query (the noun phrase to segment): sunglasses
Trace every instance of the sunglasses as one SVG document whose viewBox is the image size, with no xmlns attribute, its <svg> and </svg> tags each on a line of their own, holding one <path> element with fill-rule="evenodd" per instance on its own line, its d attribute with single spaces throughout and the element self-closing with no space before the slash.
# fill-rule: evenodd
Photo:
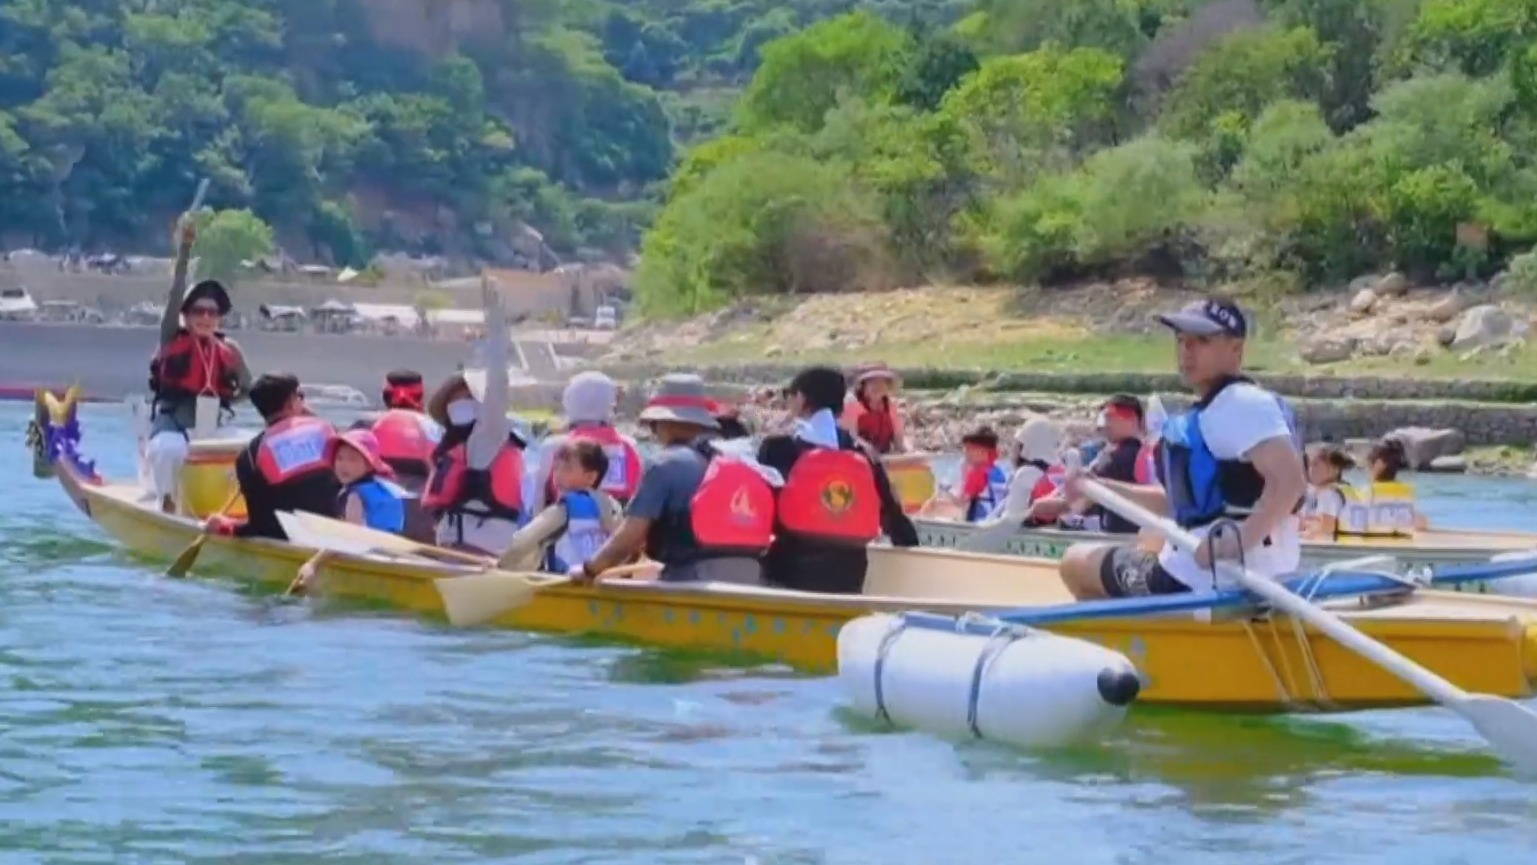
<svg viewBox="0 0 1537 865">
<path fill-rule="evenodd" d="M 186 315 L 193 317 L 217 317 L 221 314 L 218 306 L 202 305 L 196 304 L 188 308 Z"/>
</svg>

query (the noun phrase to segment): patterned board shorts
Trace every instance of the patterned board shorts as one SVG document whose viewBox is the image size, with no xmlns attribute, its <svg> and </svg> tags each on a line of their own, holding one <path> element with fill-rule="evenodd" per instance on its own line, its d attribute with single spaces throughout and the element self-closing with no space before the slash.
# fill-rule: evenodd
<svg viewBox="0 0 1537 865">
<path fill-rule="evenodd" d="M 1105 555 L 1100 567 L 1100 579 L 1107 596 L 1114 598 L 1140 597 L 1186 593 L 1192 590 L 1175 578 L 1159 564 L 1157 555 L 1146 551 L 1135 545 L 1115 546 Z"/>
</svg>

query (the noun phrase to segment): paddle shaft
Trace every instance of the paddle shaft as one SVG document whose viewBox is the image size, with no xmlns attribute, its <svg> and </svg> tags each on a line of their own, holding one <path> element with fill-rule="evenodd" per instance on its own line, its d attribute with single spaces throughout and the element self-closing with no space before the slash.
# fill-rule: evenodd
<svg viewBox="0 0 1537 865">
<path fill-rule="evenodd" d="M 1217 565 L 1235 577 L 1245 589 L 1259 596 L 1274 606 L 1316 628 L 1343 646 L 1372 661 L 1440 703 L 1451 705 L 1468 698 L 1468 694 L 1450 682 L 1383 644 L 1368 637 L 1335 615 L 1313 605 L 1275 582 L 1228 563 L 1222 562 Z M 1140 525 L 1156 529 L 1181 551 L 1194 556 L 1202 543 L 1172 520 L 1156 514 L 1111 490 L 1097 481 L 1085 478 L 1082 486 L 1089 499 Z"/>
</svg>

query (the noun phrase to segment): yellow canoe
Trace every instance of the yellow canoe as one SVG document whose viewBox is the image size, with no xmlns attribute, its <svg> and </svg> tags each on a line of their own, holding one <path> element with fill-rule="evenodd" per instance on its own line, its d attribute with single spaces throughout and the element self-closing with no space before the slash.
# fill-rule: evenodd
<svg viewBox="0 0 1537 865">
<path fill-rule="evenodd" d="M 538 589 L 524 605 L 494 620 L 495 625 L 548 632 L 605 635 L 657 646 L 746 653 L 821 674 L 834 670 L 837 632 L 844 622 L 870 611 L 924 610 L 950 614 L 1047 606 L 1070 601 L 1050 561 L 974 555 L 942 550 L 873 548 L 865 595 L 837 596 L 735 586 L 616 582 L 591 587 L 562 584 Z M 1339 711 L 1425 704 L 1424 696 L 1379 668 L 1286 617 L 1204 621 L 1189 613 L 1068 622 L 1050 628 L 1122 651 L 1137 664 L 1146 682 L 1140 700 L 1150 703 L 1268 713 L 1300 710 Z M 1505 598 L 1423 591 L 1330 605 L 1354 626 L 1468 690 L 1513 697 L 1531 697 L 1537 673 L 1537 603 Z M 142 488 L 90 478 L 62 459 L 55 474 L 78 507 L 119 542 L 138 553 L 169 558 L 180 552 L 198 533 L 193 519 L 162 514 Z M 443 608 L 434 580 L 466 574 L 465 568 L 342 554 L 322 564 L 318 579 L 326 596 L 380 602 L 405 610 L 441 617 Z M 314 550 L 273 541 L 212 538 L 204 549 L 197 567 L 283 589 Z"/>
</svg>

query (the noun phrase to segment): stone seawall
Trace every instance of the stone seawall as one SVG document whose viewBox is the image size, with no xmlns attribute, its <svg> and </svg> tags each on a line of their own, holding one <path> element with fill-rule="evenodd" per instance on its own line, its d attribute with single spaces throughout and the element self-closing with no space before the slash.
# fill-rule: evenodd
<svg viewBox="0 0 1537 865">
<path fill-rule="evenodd" d="M 148 361 L 155 346 L 156 332 L 153 328 L 0 323 L 0 386 L 64 386 L 78 380 L 88 394 L 112 398 L 143 391 L 148 381 Z M 471 358 L 471 347 L 467 343 L 404 337 L 346 336 L 241 331 L 233 335 L 243 349 L 253 373 L 279 369 L 295 373 L 304 381 L 351 385 L 376 400 L 382 378 L 389 370 L 402 367 L 420 370 L 429 382 L 441 380 Z"/>
<path fill-rule="evenodd" d="M 317 306 L 330 299 L 348 302 L 413 305 L 424 291 L 446 294 L 455 308 L 478 309 L 481 304 L 478 290 L 422 284 L 383 284 L 374 287 L 338 284 L 334 282 L 284 282 L 264 280 L 247 280 L 236 285 L 233 292 L 238 308 L 252 312 L 258 304 Z M 14 281 L 25 286 L 37 301 L 71 301 L 105 310 L 122 309 L 141 303 L 163 304 L 170 284 L 169 275 L 145 276 L 62 272 L 54 270 L 26 270 L 16 272 Z M 9 283 L 0 278 L 0 285 Z"/>
</svg>

